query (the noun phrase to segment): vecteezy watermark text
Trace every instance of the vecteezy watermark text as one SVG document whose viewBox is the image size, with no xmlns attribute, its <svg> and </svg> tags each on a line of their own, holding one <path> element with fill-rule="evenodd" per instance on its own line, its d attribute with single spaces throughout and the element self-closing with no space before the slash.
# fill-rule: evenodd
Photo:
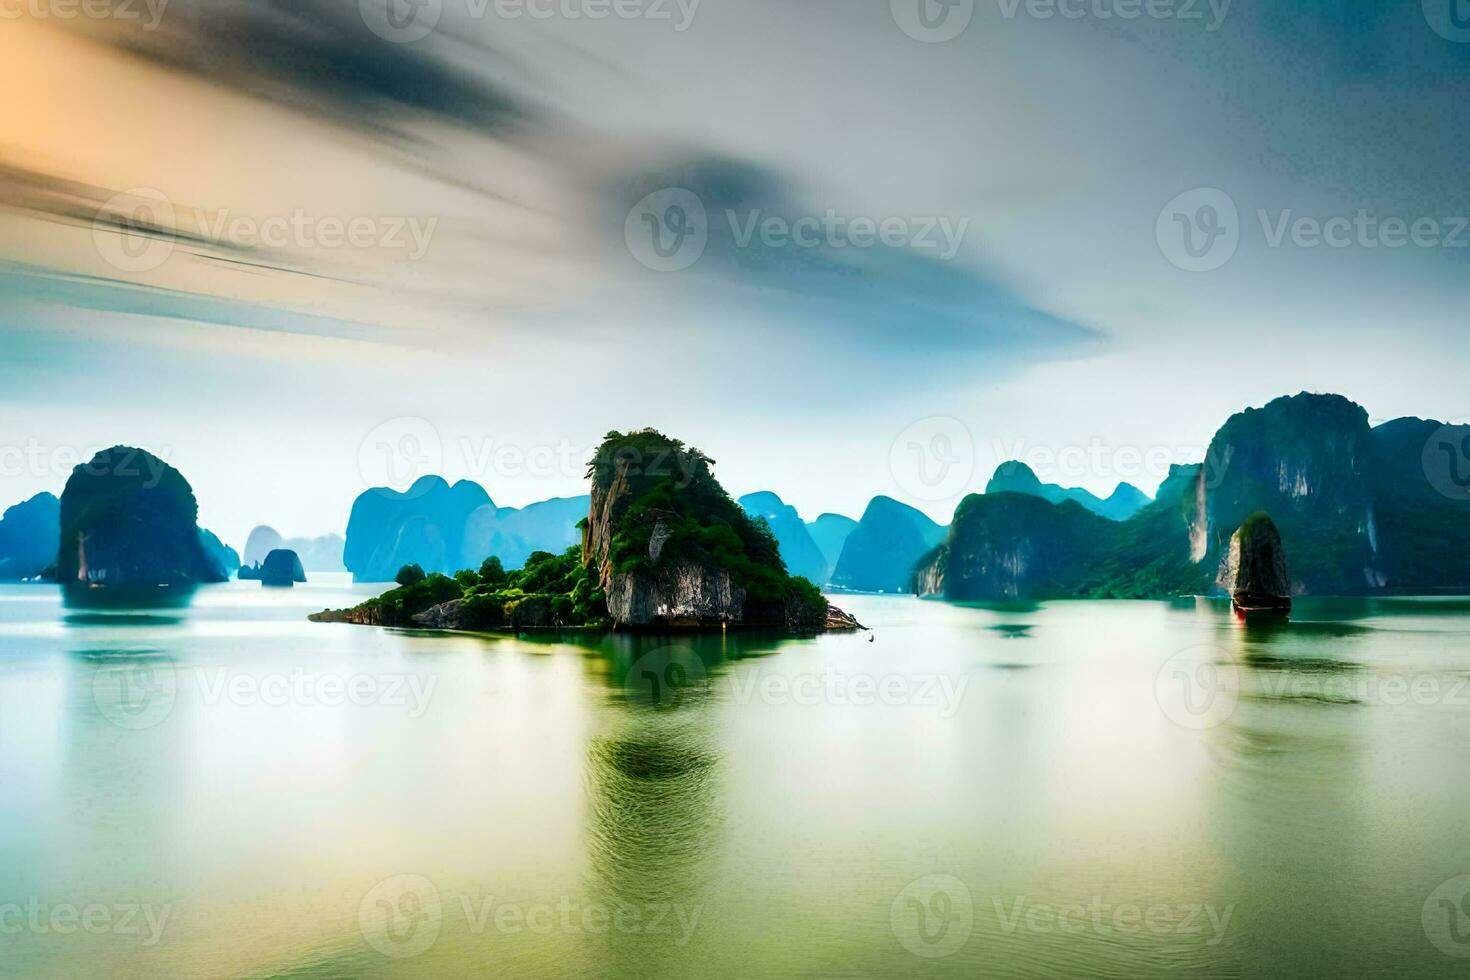
<svg viewBox="0 0 1470 980">
<path fill-rule="evenodd" d="M 143 31 L 155 31 L 161 23 L 170 0 L 0 0 L 0 20 L 17 20 L 27 16 L 43 21 L 107 20 L 126 23 L 139 23 Z"/>
<path fill-rule="evenodd" d="M 698 654 L 690 647 L 672 644 L 646 652 L 630 665 L 624 679 L 628 691 L 640 700 L 671 707 L 691 698 L 702 699 L 713 694 L 740 706 L 758 703 L 775 706 L 816 707 L 914 707 L 934 710 L 941 718 L 949 719 L 959 711 L 971 679 L 969 675 L 920 672 L 871 673 L 831 668 L 790 673 L 757 664 L 712 678 Z"/>
<path fill-rule="evenodd" d="M 171 660 L 162 659 L 105 666 L 94 672 L 92 680 L 93 699 L 101 715 L 120 727 L 137 730 L 154 727 L 170 715 L 186 682 L 192 681 L 200 704 L 211 709 L 221 706 L 281 708 L 291 706 L 332 709 L 355 707 L 402 709 L 412 720 L 421 717 L 428 709 L 439 678 L 431 674 L 309 672 L 303 668 L 267 673 L 241 672 L 228 667 L 180 669 Z"/>
<path fill-rule="evenodd" d="M 492 436 L 461 437 L 447 440 L 433 421 L 417 416 L 401 416 L 383 421 L 363 436 L 358 449 L 359 472 L 366 487 L 408 488 L 421 476 L 440 474 L 447 468 L 476 480 L 562 477 L 575 480 L 583 476 L 592 448 L 564 439 L 547 442 L 519 442 Z M 677 467 L 682 463 L 670 454 L 664 464 Z M 683 483 L 693 474 L 684 474 Z"/>
<path fill-rule="evenodd" d="M 588 901 L 565 895 L 554 901 L 514 902 L 487 895 L 460 894 L 451 902 L 446 902 L 434 882 L 421 874 L 398 874 L 379 882 L 361 898 L 358 911 L 359 930 L 370 946 L 389 958 L 406 959 L 421 955 L 435 944 L 447 917 L 455 914 L 463 918 L 464 928 L 474 937 L 493 933 L 498 938 L 525 935 L 603 935 L 618 934 L 657 937 L 675 947 L 686 947 L 697 929 L 703 908 L 666 902 L 635 903 L 616 901 Z"/>
<path fill-rule="evenodd" d="M 93 222 L 94 245 L 104 260 L 117 269 L 135 273 L 152 271 L 166 263 L 180 240 L 228 249 L 287 251 L 381 250 L 400 254 L 409 262 L 419 261 L 428 253 L 439 222 L 438 217 L 374 214 L 343 215 L 314 213 L 300 207 L 284 213 L 264 215 L 245 214 L 226 207 L 212 213 L 203 208 L 179 208 L 162 192 L 152 188 L 135 188 L 113 196 L 98 211 Z"/>
<path fill-rule="evenodd" d="M 1076 902 L 1042 902 L 1022 895 L 991 898 L 992 909 L 1002 934 L 1011 935 L 1021 932 L 1039 934 L 1146 935 L 1192 937 L 1206 946 L 1215 946 L 1224 940 L 1236 907 L 1233 903 L 1221 908 L 1206 902 L 1166 903 L 1115 902 L 1099 894 Z M 918 957 L 932 959 L 950 956 L 962 949 L 972 933 L 977 912 L 972 893 L 964 881 L 950 874 L 930 874 L 908 883 L 892 901 L 890 913 L 891 929 L 903 947 Z"/>
<path fill-rule="evenodd" d="M 724 213 L 737 248 L 748 249 L 755 240 L 768 250 L 790 247 L 804 249 L 865 249 L 877 246 L 933 251 L 941 260 L 951 260 L 958 252 L 970 223 L 968 216 L 955 220 L 942 216 L 888 217 L 878 218 L 843 215 L 829 208 L 821 216 L 811 215 L 794 218 L 768 214 L 757 208 L 743 213 L 728 209 Z"/>
<path fill-rule="evenodd" d="M 722 681 L 735 703 L 744 705 L 757 701 L 770 705 L 858 707 L 917 707 L 934 709 L 940 718 L 949 719 L 958 712 L 971 679 L 967 674 L 954 675 L 929 673 L 891 673 L 875 674 L 827 669 L 789 674 L 758 667 L 733 674 Z"/>
<path fill-rule="evenodd" d="M 1076 481 L 1106 478 L 1155 484 L 1169 476 L 1174 465 L 1183 460 L 1197 460 L 1211 457 L 1208 448 L 1197 444 L 1151 445 L 1116 445 L 1095 437 L 1086 442 L 1059 446 L 1032 443 L 1025 439 L 998 438 L 992 441 L 991 449 L 996 459 L 1024 464 L 1043 482 Z M 1221 479 L 1228 460 L 1218 453 L 1206 470 L 1212 480 Z"/>
<path fill-rule="evenodd" d="M 429 37 L 437 27 L 447 6 L 457 7 L 462 16 L 479 21 L 490 17 L 507 22 L 638 20 L 671 24 L 675 33 L 683 33 L 692 25 L 701 0 L 358 0 L 359 10 L 365 25 L 377 36 L 392 43 L 413 43 Z"/>
<path fill-rule="evenodd" d="M 160 941 L 173 909 L 172 904 L 132 903 L 98 903 L 47 902 L 35 895 L 23 902 L 0 903 L 0 935 L 15 935 L 23 933 L 42 935 L 72 935 L 80 932 L 92 935 L 140 936 L 142 946 L 153 947 Z"/>
<path fill-rule="evenodd" d="M 993 908 L 1003 933 L 1012 934 L 1022 930 L 1037 934 L 1055 933 L 1108 935 L 1112 934 L 1198 937 L 1206 946 L 1214 946 L 1223 941 L 1235 908 L 1234 902 L 1219 909 L 1211 903 L 1149 904 L 1111 902 L 1101 896 L 1094 895 L 1085 903 L 1056 904 L 1032 901 L 1022 894 L 1008 901 L 992 898 Z"/>
<path fill-rule="evenodd" d="M 79 466 L 89 475 L 100 476 L 141 477 L 144 489 L 152 489 L 158 485 L 167 469 L 165 459 L 173 453 L 168 446 L 146 456 L 134 449 L 100 446 L 96 448 L 46 444 L 31 438 L 20 444 L 0 444 L 0 478 L 17 478 L 21 477 L 66 479 Z"/>
<path fill-rule="evenodd" d="M 971 219 L 932 215 L 901 216 L 895 215 L 873 216 L 846 214 L 834 209 L 800 215 L 775 214 L 760 208 L 744 210 L 724 209 L 719 220 L 713 223 L 702 199 L 689 189 L 675 187 L 652 192 L 637 202 L 624 219 L 624 241 L 637 262 L 654 271 L 671 272 L 687 269 L 700 260 L 716 232 L 735 249 L 865 250 L 874 248 L 909 249 L 949 261 L 959 253 Z"/>
<path fill-rule="evenodd" d="M 1349 214 L 1327 215 L 1302 214 L 1291 208 L 1260 209 L 1253 213 L 1264 246 L 1271 249 L 1396 250 L 1410 248 L 1429 250 L 1458 250 L 1470 247 L 1470 215 L 1384 215 L 1362 207 Z M 1160 212 L 1156 221 L 1156 239 L 1161 252 L 1171 264 L 1186 271 L 1205 272 L 1224 267 L 1234 256 L 1253 223 L 1243 221 L 1234 198 L 1219 188 L 1197 188 L 1176 196 Z"/>
<path fill-rule="evenodd" d="M 1105 21 L 1170 20 L 1203 25 L 1205 32 L 1217 32 L 1225 21 L 1233 0 L 995 0 L 996 10 L 1004 20 L 1013 20 L 1021 17 L 1041 21 Z M 978 0 L 890 0 L 890 11 L 896 25 L 909 37 L 925 43 L 941 43 L 955 39 L 967 30 L 976 14 Z"/>
</svg>

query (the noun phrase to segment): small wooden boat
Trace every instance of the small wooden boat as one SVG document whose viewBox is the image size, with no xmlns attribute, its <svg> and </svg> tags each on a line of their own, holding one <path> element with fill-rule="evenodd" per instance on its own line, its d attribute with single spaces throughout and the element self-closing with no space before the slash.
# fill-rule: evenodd
<svg viewBox="0 0 1470 980">
<path fill-rule="evenodd" d="M 1244 593 L 1237 593 L 1232 596 L 1232 607 L 1237 617 L 1247 623 L 1262 622 L 1282 622 L 1289 619 L 1292 604 L 1290 597 L 1263 596 Z"/>
</svg>

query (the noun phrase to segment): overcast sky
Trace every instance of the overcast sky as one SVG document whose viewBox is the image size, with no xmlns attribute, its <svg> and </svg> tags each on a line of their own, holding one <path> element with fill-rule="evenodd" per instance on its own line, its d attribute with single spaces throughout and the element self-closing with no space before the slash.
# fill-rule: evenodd
<svg viewBox="0 0 1470 980">
<path fill-rule="evenodd" d="M 501 505 L 583 492 L 584 460 L 605 431 L 654 425 L 708 452 L 731 492 L 774 489 L 809 519 L 826 510 L 857 515 L 875 493 L 910 501 L 941 521 L 1009 455 L 1026 459 L 1046 478 L 1107 494 L 1121 478 L 1152 492 L 1168 462 L 1191 461 L 1230 412 L 1297 390 L 1339 391 L 1363 403 L 1373 418 L 1470 415 L 1463 384 L 1470 204 L 1470 36 L 1437 0 L 1374 3 L 1126 0 L 617 0 L 395 0 L 392 19 L 377 0 L 138 0 L 91 21 L 62 0 L 34 0 L 0 23 L 0 316 L 0 502 L 61 487 L 78 454 L 118 442 L 151 448 L 181 469 L 199 495 L 202 522 L 238 546 L 258 522 L 294 535 L 341 531 L 357 492 L 429 472 L 478 479 Z"/>
</svg>

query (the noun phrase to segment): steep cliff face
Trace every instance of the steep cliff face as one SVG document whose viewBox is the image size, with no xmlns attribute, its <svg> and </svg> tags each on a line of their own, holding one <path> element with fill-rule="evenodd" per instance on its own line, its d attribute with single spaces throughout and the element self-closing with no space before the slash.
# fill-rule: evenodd
<svg viewBox="0 0 1470 980">
<path fill-rule="evenodd" d="M 1382 577 L 1372 528 L 1374 451 L 1366 410 L 1341 396 L 1304 393 L 1276 399 L 1260 409 L 1249 409 L 1228 419 L 1212 440 L 1201 475 L 1202 514 L 1196 514 L 1196 554 L 1203 546 L 1202 562 L 1218 562 L 1236 529 L 1256 511 L 1270 512 L 1287 550 L 1296 557 L 1292 569 L 1295 593 L 1350 594 L 1376 589 Z"/>
<path fill-rule="evenodd" d="M 55 562 L 60 531 L 60 501 L 51 493 L 42 493 L 7 509 L 0 518 L 0 580 L 12 581 L 36 577 Z"/>
<path fill-rule="evenodd" d="M 946 530 L 915 509 L 883 495 L 871 501 L 858 525 L 848 537 L 831 579 L 832 586 L 853 591 L 902 593 L 912 591 L 916 565 L 925 555 L 945 538 Z"/>
<path fill-rule="evenodd" d="M 171 586 L 223 581 L 225 577 L 205 550 L 197 523 L 197 504 L 191 486 L 178 471 L 145 451 L 119 446 L 101 452 L 73 470 L 60 500 L 57 576 L 62 584 L 119 587 Z"/>
<path fill-rule="evenodd" d="M 774 535 L 727 495 L 711 472 L 712 461 L 697 450 L 650 430 L 625 434 L 611 432 L 590 464 L 591 491 L 582 551 L 585 562 L 595 569 L 615 625 L 634 627 L 762 626 L 798 631 L 815 631 L 828 628 L 828 605 L 812 583 L 788 575 Z"/>
<path fill-rule="evenodd" d="M 1374 500 L 1367 531 L 1374 552 L 1378 586 L 1387 591 L 1424 594 L 1470 591 L 1470 427 L 1414 418 L 1403 418 L 1381 424 L 1372 430 L 1373 463 L 1371 471 Z M 1294 566 L 1301 558 L 1293 553 Z"/>
<path fill-rule="evenodd" d="M 1098 565 L 1098 559 L 1111 542 L 1111 523 L 1070 500 L 1057 505 L 1039 497 L 1016 493 L 989 493 L 967 497 L 958 507 L 947 543 L 930 557 L 916 573 L 917 586 L 955 600 L 988 601 L 1047 598 L 1074 595 L 1084 590 Z"/>
<path fill-rule="evenodd" d="M 1061 591 L 1074 595 L 1125 597 L 1199 593 L 1239 576 L 1230 566 L 1250 558 L 1234 535 L 1260 510 L 1270 514 L 1266 553 L 1290 553 L 1289 586 L 1263 586 L 1286 595 L 1433 594 L 1470 592 L 1470 428 L 1417 419 L 1398 419 L 1370 429 L 1365 409 L 1340 396 L 1303 393 L 1234 415 L 1217 431 L 1202 465 L 1173 468 L 1154 501 L 1127 520 L 1090 528 L 1079 540 L 1061 517 L 1009 507 L 1002 522 L 982 519 L 1005 508 L 965 501 L 946 547 L 928 556 L 914 580 L 925 591 L 957 597 L 1000 597 Z"/>
<path fill-rule="evenodd" d="M 199 537 L 206 555 L 220 578 L 226 580 L 234 576 L 241 566 L 239 555 L 234 549 L 224 544 L 216 534 L 201 528 Z"/>
<path fill-rule="evenodd" d="M 915 594 L 928 597 L 935 596 L 946 596 L 946 579 L 950 558 L 949 544 L 946 542 L 937 546 L 919 559 L 914 568 L 912 590 Z"/>
<path fill-rule="evenodd" d="M 1157 498 L 1128 520 L 1116 522 L 1094 514 L 1072 500 L 1054 504 L 1038 496 L 1003 492 L 969 496 L 959 505 L 946 542 L 926 555 L 915 571 L 914 586 L 920 594 L 975 601 L 1020 600 L 1078 596 L 1105 598 L 1138 598 L 1200 593 L 1208 589 L 1210 576 L 1190 555 L 1190 530 L 1199 466 L 1176 466 L 1160 487 Z"/>
<path fill-rule="evenodd" d="M 612 576 L 606 589 L 608 610 L 615 622 L 622 624 L 645 625 L 658 623 L 673 626 L 696 626 L 715 623 L 737 624 L 743 622 L 747 592 L 736 586 L 729 571 L 689 562 L 680 562 L 649 572 Z"/>
</svg>

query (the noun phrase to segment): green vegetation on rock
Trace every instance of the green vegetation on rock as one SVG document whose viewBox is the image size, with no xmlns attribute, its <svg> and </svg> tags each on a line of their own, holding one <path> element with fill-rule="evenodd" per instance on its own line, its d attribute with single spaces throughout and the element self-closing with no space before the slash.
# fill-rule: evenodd
<svg viewBox="0 0 1470 980">
<path fill-rule="evenodd" d="M 744 603 L 737 616 L 726 610 L 723 619 L 747 625 L 811 625 L 826 623 L 827 604 L 818 587 L 807 579 L 789 574 L 773 532 L 763 519 L 754 519 L 721 486 L 710 469 L 713 460 L 694 448 L 652 429 L 627 433 L 609 432 L 589 465 L 588 476 L 592 480 L 594 521 L 586 530 L 590 558 L 600 560 L 602 581 L 656 582 L 683 569 L 713 570 L 728 575 L 733 588 L 744 591 Z"/>
<path fill-rule="evenodd" d="M 398 575 L 403 584 L 348 611 L 323 617 L 390 626 L 414 626 L 414 617 L 448 603 L 459 602 L 456 608 L 445 614 L 453 628 L 477 630 L 539 628 L 602 627 L 609 622 L 603 597 L 582 560 L 580 547 L 573 547 L 559 556 L 544 552 L 533 552 L 522 569 L 507 574 L 496 557 L 486 560 L 479 571 L 461 570 L 452 577 L 437 573 L 425 574 L 415 566 L 406 566 Z"/>
<path fill-rule="evenodd" d="M 543 552 L 533 552 L 522 569 L 508 574 L 488 561 L 477 577 L 478 581 L 465 590 L 459 618 L 461 628 L 490 630 L 514 627 L 602 627 L 609 624 L 604 596 L 582 560 L 582 548 L 575 546 L 560 555 Z"/>
</svg>

